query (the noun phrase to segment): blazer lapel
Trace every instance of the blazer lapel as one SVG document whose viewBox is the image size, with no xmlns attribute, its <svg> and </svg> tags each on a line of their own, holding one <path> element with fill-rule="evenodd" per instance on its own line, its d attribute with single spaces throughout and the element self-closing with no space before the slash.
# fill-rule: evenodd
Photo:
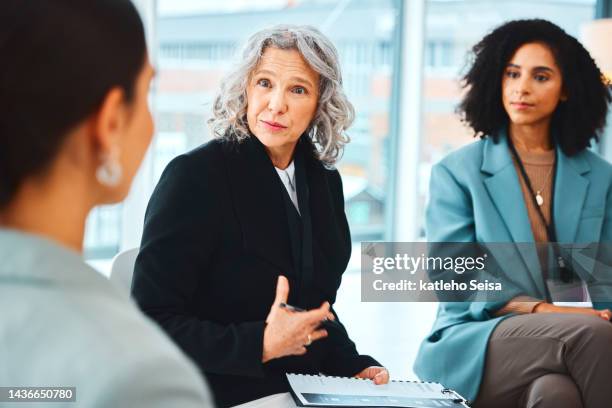
<svg viewBox="0 0 612 408">
<path fill-rule="evenodd" d="M 517 173 L 512 161 L 505 134 L 496 145 L 489 137 L 485 142 L 483 162 L 481 171 L 492 176 L 483 181 L 491 198 L 512 238 L 512 242 L 534 242 L 527 211 Z"/>
<path fill-rule="evenodd" d="M 499 142 L 495 144 L 491 138 L 487 138 L 485 142 L 483 161 L 481 172 L 492 175 L 484 180 L 484 184 L 499 215 L 502 219 L 509 233 L 512 242 L 519 244 L 516 248 L 524 262 L 524 266 L 531 275 L 533 281 L 542 297 L 547 292 L 542 275 L 541 268 L 535 245 L 527 245 L 523 243 L 534 243 L 534 239 L 517 173 L 510 154 L 505 132 L 500 134 Z"/>
<path fill-rule="evenodd" d="M 292 250 L 290 246 L 290 239 L 285 206 L 282 195 L 283 186 L 264 148 L 254 135 L 240 143 L 228 143 L 225 150 L 228 165 L 229 181 L 235 209 L 240 222 L 243 236 L 243 244 L 245 249 L 277 266 L 282 274 L 293 270 Z"/>
<path fill-rule="evenodd" d="M 308 139 L 303 139 L 299 145 L 304 163 L 305 173 L 309 189 L 308 200 L 312 230 L 312 244 L 313 262 L 315 282 L 332 303 L 335 299 L 336 291 L 329 288 L 339 288 L 342 274 L 345 270 L 350 258 L 351 248 L 351 238 L 346 218 L 344 212 L 337 208 L 336 201 L 342 197 L 342 191 L 332 186 L 329 179 L 330 172 L 324 168 L 323 164 L 313 155 L 314 147 Z"/>
<path fill-rule="evenodd" d="M 581 175 L 590 172 L 590 164 L 581 156 L 569 157 L 565 156 L 559 148 L 557 148 L 557 171 L 555 183 L 554 212 L 555 227 L 558 241 L 564 243 L 573 243 L 576 239 L 576 235 L 589 184 L 589 180 Z"/>
</svg>

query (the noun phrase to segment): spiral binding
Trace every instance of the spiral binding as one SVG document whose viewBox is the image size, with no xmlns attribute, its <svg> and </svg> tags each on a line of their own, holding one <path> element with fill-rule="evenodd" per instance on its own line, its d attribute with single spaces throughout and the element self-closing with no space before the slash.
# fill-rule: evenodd
<svg viewBox="0 0 612 408">
<path fill-rule="evenodd" d="M 309 377 L 337 378 L 338 379 L 362 380 L 367 380 L 366 378 L 352 377 L 333 376 L 327 375 L 310 374 L 296 373 L 286 373 L 287 375 L 291 375 Z M 390 382 L 406 383 L 423 384 L 429 384 L 438 385 L 443 388 L 442 384 L 435 382 L 422 381 L 406 380 L 390 380 Z M 444 388 L 444 390 L 452 391 L 453 390 Z"/>
</svg>

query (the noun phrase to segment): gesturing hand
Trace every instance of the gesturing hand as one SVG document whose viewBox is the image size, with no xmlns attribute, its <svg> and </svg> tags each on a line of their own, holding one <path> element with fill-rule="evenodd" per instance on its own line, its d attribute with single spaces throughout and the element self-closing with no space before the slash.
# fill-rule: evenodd
<svg viewBox="0 0 612 408">
<path fill-rule="evenodd" d="M 305 312 L 293 312 L 279 306 L 282 302 L 286 304 L 289 292 L 289 284 L 287 278 L 279 275 L 276 291 L 276 296 L 266 320 L 267 325 L 264 331 L 262 361 L 264 363 L 272 359 L 293 355 L 304 355 L 307 351 L 306 347 L 311 343 L 327 336 L 327 330 L 318 328 L 325 318 L 333 320 L 334 316 L 330 311 L 330 305 L 326 301 L 321 307 Z"/>
</svg>

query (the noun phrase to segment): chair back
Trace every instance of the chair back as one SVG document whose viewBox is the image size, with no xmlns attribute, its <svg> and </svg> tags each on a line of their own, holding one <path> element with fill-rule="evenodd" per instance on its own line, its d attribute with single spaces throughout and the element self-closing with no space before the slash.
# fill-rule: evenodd
<svg viewBox="0 0 612 408">
<path fill-rule="evenodd" d="M 136 258 L 139 252 L 139 248 L 135 248 L 126 250 L 116 255 L 113 260 L 111 267 L 110 280 L 128 293 L 130 292 L 132 279 Z"/>
</svg>

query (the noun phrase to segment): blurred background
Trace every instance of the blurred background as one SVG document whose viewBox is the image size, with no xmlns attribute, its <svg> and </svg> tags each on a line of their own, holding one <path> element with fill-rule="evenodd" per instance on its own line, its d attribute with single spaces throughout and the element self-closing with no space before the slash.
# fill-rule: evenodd
<svg viewBox="0 0 612 408">
<path fill-rule="evenodd" d="M 413 378 L 412 365 L 419 343 L 432 325 L 436 304 L 382 303 L 364 303 L 360 302 L 359 257 L 361 241 L 414 241 L 424 239 L 424 209 L 426 204 L 430 167 L 449 152 L 474 140 L 470 131 L 461 124 L 455 110 L 461 95 L 460 78 L 466 66 L 469 49 L 488 32 L 505 21 L 520 18 L 545 18 L 557 24 L 584 43 L 589 48 L 603 70 L 612 78 L 612 47 L 606 45 L 612 36 L 612 0 L 257 0 L 135 0 L 147 28 L 151 59 L 158 72 L 149 99 L 155 116 L 156 135 L 126 203 L 95 209 L 89 218 L 86 235 L 86 259 L 104 274 L 108 274 L 111 260 L 118 252 L 139 246 L 147 202 L 164 168 L 172 158 L 209 140 L 211 136 L 206 124 L 221 77 L 231 69 L 245 40 L 258 29 L 277 24 L 308 24 L 317 27 L 332 39 L 340 53 L 346 93 L 356 108 L 356 119 L 349 133 L 352 140 L 338 166 L 343 178 L 346 209 L 354 243 L 353 257 L 343 281 L 336 307 L 361 352 L 371 354 L 388 366 L 394 378 Z M 608 158 L 612 158 L 610 125 L 601 143 L 593 148 Z"/>
</svg>

